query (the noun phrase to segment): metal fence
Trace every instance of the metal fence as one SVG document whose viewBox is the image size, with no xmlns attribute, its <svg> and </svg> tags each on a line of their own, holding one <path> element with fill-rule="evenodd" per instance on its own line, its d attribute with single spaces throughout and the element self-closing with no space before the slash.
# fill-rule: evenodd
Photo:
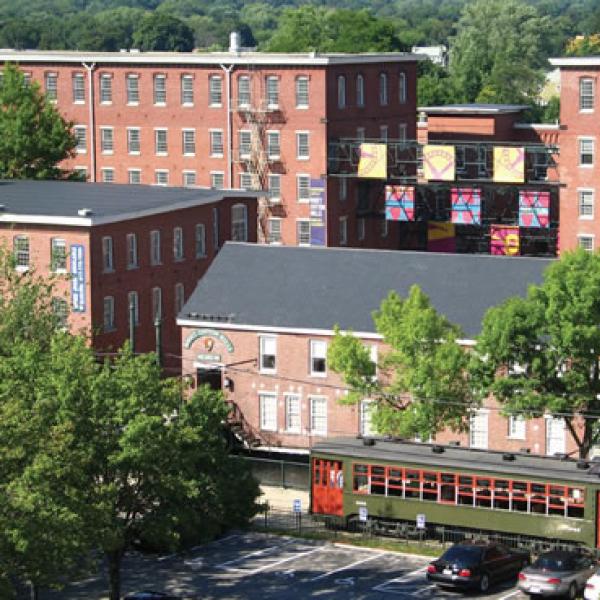
<svg viewBox="0 0 600 600">
<path fill-rule="evenodd" d="M 308 463 L 301 463 L 284 460 L 260 458 L 253 456 L 242 456 L 239 457 L 247 462 L 255 477 L 261 485 L 308 491 L 310 486 L 309 471 L 309 467 Z"/>
</svg>

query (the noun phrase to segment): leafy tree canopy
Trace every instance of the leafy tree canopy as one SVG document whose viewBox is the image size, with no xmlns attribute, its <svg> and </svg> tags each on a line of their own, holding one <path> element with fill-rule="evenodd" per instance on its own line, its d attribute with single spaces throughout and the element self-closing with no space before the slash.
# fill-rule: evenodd
<svg viewBox="0 0 600 600">
<path fill-rule="evenodd" d="M 148 51 L 173 51 L 188 52 L 192 50 L 194 46 L 194 38 L 192 30 L 181 20 L 177 18 L 161 12 L 151 13 L 144 17 L 139 27 L 135 31 L 133 35 L 133 42 L 135 46 L 141 50 Z"/>
<path fill-rule="evenodd" d="M 579 36 L 570 40 L 567 44 L 566 49 L 566 54 L 569 56 L 588 56 L 600 54 L 600 33 L 596 33 L 589 36 Z"/>
</svg>

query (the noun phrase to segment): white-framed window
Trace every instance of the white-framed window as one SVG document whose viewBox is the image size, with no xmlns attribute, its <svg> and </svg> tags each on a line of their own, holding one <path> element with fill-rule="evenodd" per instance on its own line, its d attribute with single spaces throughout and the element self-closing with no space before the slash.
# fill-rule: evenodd
<svg viewBox="0 0 600 600">
<path fill-rule="evenodd" d="M 180 227 L 175 227 L 173 230 L 173 257 L 175 261 L 180 261 L 184 259 L 184 252 L 183 229 Z"/>
<path fill-rule="evenodd" d="M 49 72 L 44 73 L 45 92 L 47 99 L 53 102 L 57 101 L 57 81 L 58 77 L 57 73 Z"/>
<path fill-rule="evenodd" d="M 284 395 L 285 407 L 285 430 L 289 433 L 301 433 L 301 400 L 298 394 L 287 393 Z"/>
<path fill-rule="evenodd" d="M 252 146 L 252 132 L 249 130 L 240 130 L 238 133 L 238 138 L 239 146 L 238 146 L 240 158 L 249 158 L 251 154 Z"/>
<path fill-rule="evenodd" d="M 243 107 L 249 107 L 251 104 L 251 81 L 249 75 L 240 75 L 237 80 L 238 84 L 238 106 Z"/>
<path fill-rule="evenodd" d="M 365 239 L 366 231 L 366 219 L 363 217 L 359 217 L 357 220 L 357 237 L 359 241 L 363 241 Z"/>
<path fill-rule="evenodd" d="M 196 140 L 196 135 L 195 129 L 182 129 L 182 151 L 185 156 L 194 156 L 196 152 L 196 145 L 195 138 Z"/>
<path fill-rule="evenodd" d="M 270 244 L 277 245 L 281 243 L 281 218 L 269 218 L 267 222 L 267 242 Z"/>
<path fill-rule="evenodd" d="M 327 435 L 327 398 L 320 396 L 309 396 L 310 410 L 310 427 L 311 433 L 321 435 Z"/>
<path fill-rule="evenodd" d="M 61 329 L 66 330 L 68 326 L 69 307 L 67 302 L 64 298 L 54 297 L 51 301 L 51 305 L 52 311 L 54 315 L 58 321 L 58 325 Z"/>
<path fill-rule="evenodd" d="M 550 456 L 564 453 L 566 448 L 566 441 L 565 420 L 561 417 L 552 417 L 548 416 L 545 418 L 546 432 L 546 454 Z"/>
<path fill-rule="evenodd" d="M 578 240 L 578 247 L 586 251 L 590 252 L 594 252 L 594 235 L 588 234 L 580 234 L 577 236 Z"/>
<path fill-rule="evenodd" d="M 244 204 L 236 204 L 231 207 L 231 237 L 232 241 L 246 242 L 248 239 L 248 229 L 247 206 Z"/>
<path fill-rule="evenodd" d="M 137 235 L 134 233 L 129 233 L 126 235 L 127 253 L 127 269 L 133 269 L 138 267 L 138 254 Z"/>
<path fill-rule="evenodd" d="M 387 73 L 383 72 L 379 74 L 379 102 L 382 107 L 388 104 L 388 78 Z"/>
<path fill-rule="evenodd" d="M 372 379 L 374 381 L 378 380 L 377 379 L 378 371 L 378 345 L 374 344 L 370 346 L 369 350 L 370 360 L 373 364 L 375 369 L 375 373 Z"/>
<path fill-rule="evenodd" d="M 308 76 L 297 76 L 295 82 L 295 90 L 296 108 L 305 109 L 309 107 L 309 80 Z"/>
<path fill-rule="evenodd" d="M 159 230 L 152 230 L 150 233 L 150 261 L 151 265 L 158 265 L 162 263 L 161 256 L 161 236 Z"/>
<path fill-rule="evenodd" d="M 102 239 L 103 270 L 105 272 L 110 272 L 114 271 L 113 243 L 113 240 L 111 236 L 104 236 Z"/>
<path fill-rule="evenodd" d="M 163 186 L 167 186 L 169 182 L 169 171 L 165 169 L 155 169 L 155 185 Z"/>
<path fill-rule="evenodd" d="M 112 75 L 108 73 L 103 73 L 100 77 L 100 104 L 112 104 Z"/>
<path fill-rule="evenodd" d="M 115 327 L 115 322 L 114 297 L 108 296 L 103 298 L 103 328 L 104 332 L 114 331 Z"/>
<path fill-rule="evenodd" d="M 275 373 L 277 365 L 277 338 L 274 336 L 265 336 L 259 336 L 259 371 L 263 373 Z"/>
<path fill-rule="evenodd" d="M 348 182 L 346 178 L 343 177 L 339 179 L 339 197 L 340 201 L 344 201 L 347 199 L 348 193 Z"/>
<path fill-rule="evenodd" d="M 507 420 L 508 426 L 508 437 L 512 439 L 516 439 L 523 440 L 526 438 L 526 420 L 520 415 L 510 415 Z"/>
<path fill-rule="evenodd" d="M 356 132 L 356 137 L 358 141 L 364 141 L 366 137 L 366 132 L 365 127 L 357 127 Z"/>
<path fill-rule="evenodd" d="M 15 260 L 15 266 L 18 271 L 25 271 L 29 269 L 30 263 L 30 244 L 29 237 L 25 235 L 18 235 L 13 238 L 13 252 Z"/>
<path fill-rule="evenodd" d="M 278 174 L 268 174 L 268 188 L 270 196 L 270 200 L 273 202 L 281 202 L 281 176 Z"/>
<path fill-rule="evenodd" d="M 220 226 L 219 207 L 212 207 L 212 223 L 213 243 L 213 247 L 215 251 L 219 249 L 220 242 L 219 235 L 220 230 Z"/>
<path fill-rule="evenodd" d="M 327 342 L 323 340 L 310 340 L 310 375 L 317 377 L 325 377 L 327 374 Z"/>
<path fill-rule="evenodd" d="M 73 170 L 82 180 L 86 181 L 87 179 L 87 167 L 85 166 L 75 166 Z"/>
<path fill-rule="evenodd" d="M 356 76 L 356 105 L 359 107 L 364 107 L 365 103 L 365 98 L 364 77 L 361 73 Z"/>
<path fill-rule="evenodd" d="M 126 74 L 126 85 L 127 105 L 139 105 L 139 76 L 136 74 Z"/>
<path fill-rule="evenodd" d="M 139 326 L 139 297 L 137 291 L 129 291 L 128 294 L 128 323 L 130 323 L 131 317 L 132 307 L 133 309 L 133 322 L 134 326 Z"/>
<path fill-rule="evenodd" d="M 388 221 L 384 213 L 380 221 L 380 234 L 382 238 L 384 238 L 388 236 L 389 232 L 389 226 Z"/>
<path fill-rule="evenodd" d="M 360 405 L 360 431 L 361 435 L 366 436 L 371 436 L 376 433 L 372 425 L 372 415 L 373 401 L 369 399 L 362 399 Z"/>
<path fill-rule="evenodd" d="M 579 111 L 588 111 L 590 112 L 594 110 L 595 98 L 595 84 L 594 79 L 586 77 L 579 78 Z"/>
<path fill-rule="evenodd" d="M 583 166 L 592 167 L 594 163 L 594 158 L 595 142 L 594 138 L 578 138 L 579 154 L 579 166 Z"/>
<path fill-rule="evenodd" d="M 253 177 L 252 173 L 242 172 L 244 173 L 240 173 L 240 188 L 246 190 L 251 190 L 254 188 Z"/>
<path fill-rule="evenodd" d="M 67 270 L 67 249 L 66 240 L 61 238 L 51 238 L 51 271 L 58 273 L 65 273 Z"/>
<path fill-rule="evenodd" d="M 308 160 L 310 157 L 309 132 L 296 132 L 296 142 L 297 160 Z"/>
<path fill-rule="evenodd" d="M 398 137 L 399 141 L 404 142 L 407 140 L 407 123 L 401 122 L 398 126 Z"/>
<path fill-rule="evenodd" d="M 488 449 L 488 411 L 484 409 L 481 409 L 470 414 L 470 426 L 469 439 L 470 447 L 475 448 Z"/>
<path fill-rule="evenodd" d="M 114 183 L 115 177 L 113 168 L 102 168 L 101 171 L 102 182 L 105 183 Z"/>
<path fill-rule="evenodd" d="M 224 189 L 224 183 L 225 177 L 224 172 L 220 171 L 211 171 L 210 176 L 211 188 L 216 189 Z"/>
<path fill-rule="evenodd" d="M 154 287 L 151 292 L 152 308 L 152 312 L 153 322 L 156 322 L 158 320 L 162 320 L 163 313 L 162 304 L 162 291 L 160 287 Z"/>
<path fill-rule="evenodd" d="M 205 226 L 202 222 L 195 225 L 195 258 L 202 258 L 206 257 L 206 235 Z"/>
<path fill-rule="evenodd" d="M 78 125 L 73 127 L 73 131 L 77 144 L 75 149 L 78 154 L 82 154 L 87 153 L 87 127 L 84 125 Z"/>
<path fill-rule="evenodd" d="M 72 93 L 73 103 L 80 104 L 85 103 L 85 78 L 84 73 L 78 72 L 72 74 Z"/>
<path fill-rule="evenodd" d="M 593 219 L 594 215 L 594 190 L 588 189 L 579 189 L 578 192 L 578 210 L 579 218 L 588 220 Z"/>
<path fill-rule="evenodd" d="M 218 107 L 222 106 L 222 77 L 219 75 L 209 75 L 209 106 L 214 107 Z"/>
<path fill-rule="evenodd" d="M 128 169 L 128 180 L 129 184 L 141 184 L 141 169 L 133 168 L 132 169 Z"/>
<path fill-rule="evenodd" d="M 114 144 L 113 127 L 101 127 L 100 132 L 101 150 L 102 154 L 113 154 L 114 148 Z"/>
<path fill-rule="evenodd" d="M 399 103 L 402 104 L 406 103 L 407 99 L 407 81 L 405 72 L 400 72 L 398 82 L 398 91 Z"/>
<path fill-rule="evenodd" d="M 259 393 L 259 400 L 260 424 L 260 429 L 267 431 L 277 431 L 277 398 L 276 394 L 270 393 Z"/>
<path fill-rule="evenodd" d="M 306 203 L 310 201 L 310 175 L 306 174 L 297 174 L 296 178 L 297 182 L 297 201 L 301 203 Z"/>
<path fill-rule="evenodd" d="M 164 128 L 157 128 L 154 130 L 155 144 L 155 154 L 165 156 L 168 152 L 168 130 Z"/>
<path fill-rule="evenodd" d="M 311 225 L 309 219 L 297 219 L 296 225 L 297 233 L 297 246 L 310 246 L 311 238 Z"/>
<path fill-rule="evenodd" d="M 223 131 L 220 129 L 213 129 L 209 131 L 210 147 L 210 156 L 215 157 L 222 157 L 224 152 L 223 137 Z"/>
<path fill-rule="evenodd" d="M 165 74 L 155 74 L 153 78 L 153 104 L 161 106 L 166 105 L 167 99 L 167 94 L 166 81 L 167 79 Z"/>
<path fill-rule="evenodd" d="M 346 246 L 348 242 L 348 216 L 343 216 L 339 218 L 339 242 L 340 246 Z"/>
<path fill-rule="evenodd" d="M 346 77 L 343 75 L 339 75 L 337 79 L 337 94 L 338 108 L 342 109 L 346 107 Z"/>
<path fill-rule="evenodd" d="M 267 155 L 269 159 L 279 159 L 281 150 L 280 149 L 280 131 L 275 131 L 271 130 L 266 132 L 267 134 Z"/>
<path fill-rule="evenodd" d="M 175 314 L 178 315 L 181 311 L 183 307 L 185 302 L 185 298 L 184 285 L 183 283 L 177 283 L 174 288 L 175 308 Z"/>
<path fill-rule="evenodd" d="M 132 155 L 139 155 L 141 150 L 141 133 L 140 128 L 134 127 L 127 127 L 127 139 L 128 153 Z"/>
<path fill-rule="evenodd" d="M 276 109 L 279 107 L 279 77 L 275 75 L 269 75 L 265 77 L 266 90 L 266 94 L 267 104 L 269 108 Z"/>
<path fill-rule="evenodd" d="M 196 171 L 190 170 L 186 170 L 182 172 L 182 182 L 184 187 L 191 187 L 197 185 L 197 176 Z"/>
<path fill-rule="evenodd" d="M 194 85 L 193 87 L 194 80 L 193 75 L 189 74 L 182 74 L 180 81 L 180 88 L 181 104 L 184 106 L 193 106 L 194 102 Z"/>
<path fill-rule="evenodd" d="M 387 142 L 388 138 L 388 125 L 381 125 L 380 128 L 380 137 L 381 141 L 386 142 Z"/>
</svg>

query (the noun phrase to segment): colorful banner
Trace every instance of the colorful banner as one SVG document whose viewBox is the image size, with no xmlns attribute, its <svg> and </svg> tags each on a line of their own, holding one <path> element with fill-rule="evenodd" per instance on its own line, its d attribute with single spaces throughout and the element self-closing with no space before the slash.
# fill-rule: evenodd
<svg viewBox="0 0 600 600">
<path fill-rule="evenodd" d="M 385 205 L 386 219 L 392 221 L 415 221 L 415 210 L 414 206 L 415 194 L 415 188 L 411 186 L 388 186 L 385 187 Z"/>
<path fill-rule="evenodd" d="M 423 145 L 423 177 L 427 180 L 453 181 L 455 178 L 455 146 L 433 145 Z"/>
<path fill-rule="evenodd" d="M 325 227 L 326 195 L 326 183 L 324 179 L 311 179 L 309 191 L 310 205 L 310 244 L 317 246 L 325 246 Z"/>
<path fill-rule="evenodd" d="M 530 191 L 521 190 L 519 193 L 519 225 L 525 227 L 548 228 L 549 224 L 550 193 L 546 191 Z"/>
<path fill-rule="evenodd" d="M 358 177 L 365 178 L 370 178 L 387 179 L 387 148 L 386 144 L 380 144 L 360 143 L 360 157 L 358 167 Z"/>
<path fill-rule="evenodd" d="M 519 254 L 520 248 L 520 236 L 518 226 L 491 225 L 490 230 L 491 241 L 490 246 L 490 251 L 492 255 L 502 255 L 515 256 Z"/>
<path fill-rule="evenodd" d="M 454 253 L 456 249 L 455 227 L 453 223 L 429 221 L 428 224 L 428 238 L 427 249 L 431 252 L 439 252 Z"/>
<path fill-rule="evenodd" d="M 481 190 L 472 188 L 451 188 L 451 201 L 452 205 L 451 218 L 451 222 L 455 224 L 462 224 L 481 225 Z"/>
<path fill-rule="evenodd" d="M 86 288 L 85 265 L 85 250 L 83 245 L 79 244 L 72 244 L 70 248 L 71 294 L 72 312 L 85 312 L 86 308 Z"/>
<path fill-rule="evenodd" d="M 523 183 L 525 176 L 525 150 L 521 147 L 494 147 L 494 166 L 493 181 L 499 183 Z"/>
</svg>

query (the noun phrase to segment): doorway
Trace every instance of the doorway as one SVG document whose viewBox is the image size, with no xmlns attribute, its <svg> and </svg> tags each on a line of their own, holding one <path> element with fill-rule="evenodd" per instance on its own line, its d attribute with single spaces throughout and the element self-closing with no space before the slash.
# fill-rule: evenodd
<svg viewBox="0 0 600 600">
<path fill-rule="evenodd" d="M 206 368 L 197 368 L 196 384 L 197 388 L 204 385 L 208 385 L 211 390 L 215 390 L 222 391 L 223 375 L 222 369 L 217 367 L 208 367 Z"/>
</svg>

